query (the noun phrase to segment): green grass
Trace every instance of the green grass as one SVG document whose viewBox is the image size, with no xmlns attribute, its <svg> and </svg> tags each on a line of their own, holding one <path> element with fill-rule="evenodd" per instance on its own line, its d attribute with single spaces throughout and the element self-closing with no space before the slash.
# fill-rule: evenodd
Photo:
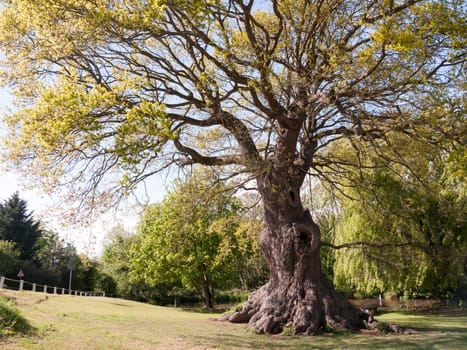
<svg viewBox="0 0 467 350">
<path fill-rule="evenodd" d="M 25 334 L 31 332 L 32 329 L 28 322 L 20 313 L 15 306 L 13 301 L 5 297 L 0 296 L 0 338 L 13 335 L 19 333 Z"/>
<path fill-rule="evenodd" d="M 117 299 L 46 295 L 41 293 L 0 291 L 0 293 L 14 299 L 19 310 L 37 331 L 32 335 L 20 335 L 0 340 L 1 349 L 137 349 L 168 349 L 172 350 L 189 349 L 199 350 L 226 349 L 399 349 L 460 349 L 467 348 L 467 310 L 455 311 L 444 314 L 417 314 L 387 313 L 378 317 L 381 321 L 398 323 L 416 329 L 417 334 L 411 335 L 363 333 L 353 334 L 338 333 L 307 337 L 257 335 L 245 325 L 222 323 L 215 320 L 219 315 L 215 313 L 201 313 L 178 309 L 155 306 Z"/>
</svg>

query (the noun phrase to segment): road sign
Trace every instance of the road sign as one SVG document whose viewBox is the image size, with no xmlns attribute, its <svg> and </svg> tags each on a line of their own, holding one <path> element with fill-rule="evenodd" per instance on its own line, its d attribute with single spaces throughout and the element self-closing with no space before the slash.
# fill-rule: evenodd
<svg viewBox="0 0 467 350">
<path fill-rule="evenodd" d="M 17 275 L 17 278 L 18 276 L 21 280 L 24 276 L 24 274 L 21 268 Z"/>
</svg>

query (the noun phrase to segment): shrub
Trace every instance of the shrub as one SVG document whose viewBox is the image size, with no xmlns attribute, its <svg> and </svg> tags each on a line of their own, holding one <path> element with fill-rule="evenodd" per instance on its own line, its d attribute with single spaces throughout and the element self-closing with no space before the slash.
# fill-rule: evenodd
<svg viewBox="0 0 467 350">
<path fill-rule="evenodd" d="M 0 297 L 0 337 L 11 335 L 18 333 L 26 333 L 30 331 L 31 327 L 26 319 L 20 315 L 19 311 L 16 308 L 12 300 L 10 300 L 4 297 Z"/>
</svg>

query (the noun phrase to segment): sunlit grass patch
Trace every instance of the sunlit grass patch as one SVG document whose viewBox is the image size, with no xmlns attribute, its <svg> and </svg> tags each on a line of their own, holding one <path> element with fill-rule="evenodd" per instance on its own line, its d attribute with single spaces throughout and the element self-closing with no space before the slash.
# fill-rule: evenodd
<svg viewBox="0 0 467 350">
<path fill-rule="evenodd" d="M 35 335 L 9 338 L 5 341 L 0 339 L 1 350 L 51 349 L 72 350 L 80 349 L 93 350 L 109 349 L 206 350 L 251 350 L 273 349 L 282 350 L 335 349 L 464 349 L 467 345 L 467 310 L 449 310 L 441 314 L 431 314 L 391 312 L 377 315 L 376 318 L 382 322 L 395 323 L 405 327 L 413 328 L 417 333 L 413 335 L 364 331 L 355 333 L 328 332 L 314 336 L 293 336 L 291 332 L 271 336 L 257 334 L 245 324 L 235 324 L 217 321 L 220 315 L 208 310 L 192 308 L 188 311 L 181 308 L 163 307 L 118 299 L 95 297 L 81 297 L 54 295 L 47 296 L 42 293 L 2 291 L 0 293 L 15 300 L 16 306 L 37 330 Z"/>
</svg>

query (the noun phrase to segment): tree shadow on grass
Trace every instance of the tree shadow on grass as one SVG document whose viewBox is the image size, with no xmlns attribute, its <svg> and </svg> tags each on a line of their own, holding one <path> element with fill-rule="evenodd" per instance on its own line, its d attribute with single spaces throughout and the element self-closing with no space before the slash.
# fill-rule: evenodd
<svg viewBox="0 0 467 350">
<path fill-rule="evenodd" d="M 439 327 L 435 326 L 429 326 L 425 327 L 409 327 L 417 333 L 437 332 L 442 333 L 460 333 L 464 332 L 466 337 L 467 337 L 467 327 L 462 327 L 442 326 Z"/>
<path fill-rule="evenodd" d="M 204 314 L 216 314 L 220 315 L 224 313 L 230 309 L 221 307 L 212 309 L 198 306 L 194 306 L 192 307 L 182 307 L 178 308 L 185 312 L 199 313 Z"/>
<path fill-rule="evenodd" d="M 228 327 L 211 336 L 201 335 L 195 336 L 190 340 L 195 344 L 211 348 L 234 349 L 252 349 L 256 350 L 265 349 L 303 350 L 308 349 L 407 349 L 467 349 L 467 324 L 463 328 L 463 318 L 465 314 L 455 314 L 440 315 L 436 320 L 429 319 L 429 324 L 416 327 L 411 326 L 409 322 L 402 325 L 413 329 L 417 334 L 406 334 L 370 332 L 334 334 L 328 333 L 312 336 L 259 335 L 246 328 L 238 334 L 238 330 Z M 444 325 L 435 323 L 445 321 L 445 317 L 449 319 L 450 324 Z"/>
<path fill-rule="evenodd" d="M 292 337 L 293 336 L 281 337 L 277 337 L 261 335 L 250 335 L 245 337 L 223 334 L 221 335 L 217 334 L 214 338 L 200 336 L 193 339 L 195 344 L 217 348 L 221 343 L 223 349 L 253 349 L 257 350 L 264 349 L 304 350 L 313 349 L 402 349 L 461 349 L 466 348 L 467 342 L 467 335 L 457 334 L 448 334 L 435 337 L 431 337 L 407 335 L 395 336 L 373 335 L 363 336 L 347 335 L 329 336 L 325 335 Z"/>
<path fill-rule="evenodd" d="M 12 336 L 17 334 L 28 335 L 32 335 L 36 333 L 37 329 L 32 326 L 27 319 L 22 316 L 16 308 L 13 301 L 6 298 L 0 298 L 0 339 L 8 336 Z"/>
<path fill-rule="evenodd" d="M 131 307 L 129 305 L 117 302 L 108 302 L 108 304 L 114 305 L 126 308 L 127 308 Z"/>
</svg>

